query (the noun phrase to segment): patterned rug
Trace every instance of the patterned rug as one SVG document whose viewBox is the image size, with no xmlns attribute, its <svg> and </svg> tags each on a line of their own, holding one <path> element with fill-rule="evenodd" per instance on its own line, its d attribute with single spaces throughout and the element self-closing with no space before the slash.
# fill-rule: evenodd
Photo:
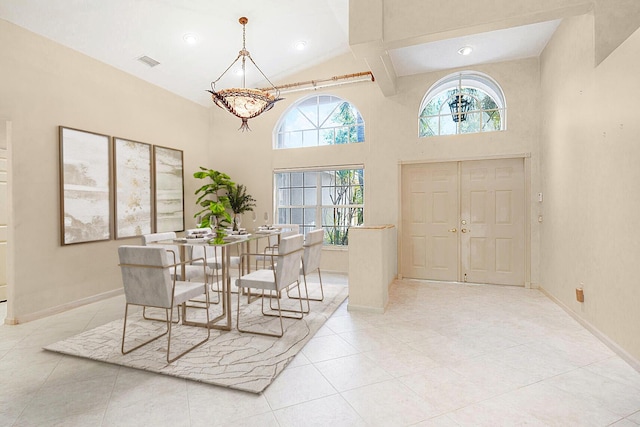
<svg viewBox="0 0 640 427">
<path fill-rule="evenodd" d="M 312 311 L 301 320 L 283 319 L 285 331 L 282 339 L 238 332 L 235 327 L 236 317 L 236 294 L 232 294 L 233 329 L 229 331 L 212 330 L 209 341 L 169 365 L 166 361 L 167 340 L 165 336 L 126 355 L 121 355 L 121 344 L 123 323 L 121 319 L 47 346 L 46 350 L 163 374 L 260 394 L 272 382 L 347 297 L 349 288 L 342 284 L 324 283 L 324 302 L 310 301 Z M 261 314 L 261 302 L 259 298 L 247 305 L 245 295 L 241 301 L 241 324 L 243 329 L 259 329 L 269 332 L 279 332 L 280 325 L 277 317 L 266 317 Z M 164 322 L 142 320 L 141 310 L 134 312 L 130 311 L 127 327 L 126 348 L 134 347 L 136 338 L 150 337 L 162 333 L 166 327 Z M 171 355 L 177 354 L 205 337 L 207 330 L 197 327 L 173 325 Z M 188 320 L 204 320 L 204 310 L 191 309 L 188 313 Z M 282 298 L 283 307 L 292 308 L 299 303 L 286 297 Z M 221 305 L 212 305 L 210 311 L 211 318 L 221 313 Z M 152 313 L 148 311 L 148 315 L 158 316 L 160 312 Z M 310 284 L 310 288 L 317 289 L 317 285 Z"/>
</svg>

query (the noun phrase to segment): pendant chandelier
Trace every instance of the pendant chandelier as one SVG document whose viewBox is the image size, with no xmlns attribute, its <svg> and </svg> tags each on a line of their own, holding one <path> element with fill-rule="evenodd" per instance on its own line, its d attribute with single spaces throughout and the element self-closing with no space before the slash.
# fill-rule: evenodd
<svg viewBox="0 0 640 427">
<path fill-rule="evenodd" d="M 460 93 L 458 93 L 453 100 L 449 103 L 449 107 L 451 111 L 453 118 L 453 122 L 462 122 L 466 121 L 467 112 L 468 112 L 471 105 L 471 102 Z"/>
<path fill-rule="evenodd" d="M 466 121 L 467 113 L 471 106 L 471 100 L 467 97 L 462 94 L 462 74 L 460 74 L 459 79 L 457 90 L 458 92 L 455 96 L 453 100 L 450 101 L 448 105 L 452 114 L 453 121 L 457 123 Z"/>
<path fill-rule="evenodd" d="M 248 120 L 258 116 L 264 112 L 270 110 L 276 102 L 282 100 L 279 97 L 279 91 L 265 75 L 260 69 L 251 57 L 250 53 L 246 49 L 246 25 L 249 20 L 245 17 L 240 17 L 239 22 L 243 27 L 243 41 L 242 48 L 237 57 L 231 64 L 216 80 L 211 83 L 211 90 L 208 90 L 212 95 L 213 102 L 219 107 L 224 109 L 241 119 L 242 123 L 239 129 L 243 131 L 250 130 L 248 124 Z M 264 90 L 256 89 L 246 88 L 246 63 L 247 57 L 255 67 L 271 86 L 276 95 L 274 95 Z M 241 59 L 242 69 L 242 88 L 233 88 L 216 90 L 216 83 Z"/>
</svg>

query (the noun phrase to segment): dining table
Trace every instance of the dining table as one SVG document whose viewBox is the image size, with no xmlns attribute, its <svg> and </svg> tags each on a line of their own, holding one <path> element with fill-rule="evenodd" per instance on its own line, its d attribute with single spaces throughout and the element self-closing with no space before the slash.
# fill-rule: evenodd
<svg viewBox="0 0 640 427">
<path fill-rule="evenodd" d="M 165 246 L 178 246 L 181 260 L 190 260 L 189 249 L 199 245 L 205 248 L 213 248 L 221 251 L 221 275 L 222 313 L 206 322 L 186 320 L 186 305 L 182 305 L 182 324 L 190 326 L 206 327 L 213 329 L 228 331 L 232 329 L 231 302 L 231 254 L 235 251 L 239 255 L 250 252 L 250 245 L 254 243 L 257 252 L 262 239 L 277 237 L 279 244 L 281 229 L 265 227 L 251 232 L 240 234 L 230 234 L 224 237 L 222 243 L 210 236 L 194 237 L 187 236 L 174 239 L 154 242 L 153 244 Z M 250 263 L 241 263 L 239 268 L 245 269 L 240 274 L 246 274 L 250 272 Z M 180 278 L 184 281 L 186 276 L 183 263 L 180 270 Z"/>
</svg>

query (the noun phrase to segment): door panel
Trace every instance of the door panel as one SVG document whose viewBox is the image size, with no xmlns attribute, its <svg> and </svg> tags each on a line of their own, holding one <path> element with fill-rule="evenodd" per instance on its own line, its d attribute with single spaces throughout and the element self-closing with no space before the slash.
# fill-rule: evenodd
<svg viewBox="0 0 640 427">
<path fill-rule="evenodd" d="M 461 166 L 460 192 L 461 196 L 460 215 L 461 221 L 467 221 L 466 233 L 461 233 L 461 271 L 463 279 L 470 282 L 483 283 L 524 285 L 524 167 L 522 159 L 503 159 L 463 162 Z"/>
<path fill-rule="evenodd" d="M 477 161 L 438 163 L 402 166 L 402 273 L 405 277 L 436 280 L 519 285 L 524 285 L 524 163 L 521 158 Z"/>
<path fill-rule="evenodd" d="M 458 280 L 458 245 L 456 233 L 449 230 L 456 228 L 458 212 L 458 172 L 456 163 L 444 163 L 440 164 L 430 164 L 428 168 L 423 165 L 407 165 L 402 168 L 402 198 L 409 202 L 402 205 L 403 228 L 402 271 L 404 276 L 414 278 L 428 278 L 436 280 Z"/>
</svg>

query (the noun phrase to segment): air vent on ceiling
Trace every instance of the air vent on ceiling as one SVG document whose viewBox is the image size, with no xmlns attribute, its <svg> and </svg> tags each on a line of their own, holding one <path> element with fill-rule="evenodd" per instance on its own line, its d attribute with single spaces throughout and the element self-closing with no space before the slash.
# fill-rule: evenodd
<svg viewBox="0 0 640 427">
<path fill-rule="evenodd" d="M 150 57 L 145 55 L 138 58 L 137 59 L 141 62 L 149 66 L 150 67 L 154 67 L 160 64 L 160 62 L 159 62 L 154 59 Z"/>
</svg>

